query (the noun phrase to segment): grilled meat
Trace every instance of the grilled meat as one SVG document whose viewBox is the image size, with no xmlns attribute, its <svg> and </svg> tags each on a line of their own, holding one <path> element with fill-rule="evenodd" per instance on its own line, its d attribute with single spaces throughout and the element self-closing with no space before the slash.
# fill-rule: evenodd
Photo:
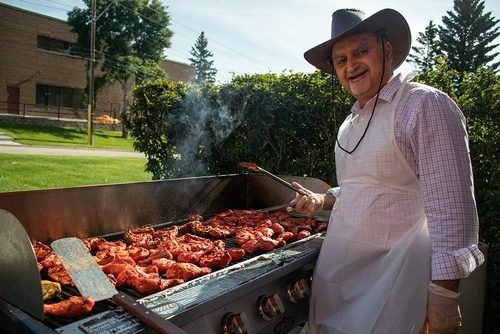
<svg viewBox="0 0 500 334">
<path fill-rule="evenodd" d="M 207 267 L 200 267 L 194 264 L 190 263 L 181 263 L 177 262 L 167 267 L 166 274 L 167 278 L 174 278 L 183 279 L 184 281 L 188 281 L 195 278 L 211 273 L 211 269 Z"/>
<path fill-rule="evenodd" d="M 33 247 L 37 260 L 37 261 L 41 261 L 52 252 L 51 248 L 47 245 L 44 244 L 38 241 L 37 240 L 33 246 Z"/>
<path fill-rule="evenodd" d="M 182 252 L 178 254 L 177 259 L 178 262 L 184 262 L 191 263 L 195 264 L 199 262 L 201 258 L 205 253 L 203 250 L 199 250 L 201 251 L 187 252 Z"/>
<path fill-rule="evenodd" d="M 148 272 L 139 266 L 128 266 L 117 275 L 116 279 L 118 285 L 134 287 L 133 288 L 137 291 L 142 294 L 146 295 L 158 292 L 162 290 L 162 283 L 161 278 L 158 272 L 158 268 L 155 267 L 156 272 Z"/>
<path fill-rule="evenodd" d="M 109 274 L 116 278 L 120 272 L 121 272 L 127 269 L 127 268 L 135 266 L 135 263 L 133 259 L 129 257 L 125 257 L 123 258 L 117 259 L 112 262 L 109 263 L 102 266 L 101 267 L 104 273 Z"/>
<path fill-rule="evenodd" d="M 230 248 L 232 249 L 228 249 L 228 252 L 231 257 L 231 262 L 235 262 L 240 260 L 245 256 L 245 252 L 243 249 L 239 248 Z"/>
<path fill-rule="evenodd" d="M 199 265 L 203 267 L 208 267 L 213 269 L 225 267 L 231 262 L 232 258 L 228 251 L 222 250 L 215 250 L 201 257 L 199 261 Z"/>
<path fill-rule="evenodd" d="M 297 240 L 299 240 L 309 237 L 311 234 L 311 232 L 307 230 L 302 230 L 296 234 L 298 235 L 296 236 Z"/>
<path fill-rule="evenodd" d="M 117 286 L 130 287 L 145 295 L 154 293 L 209 273 L 214 270 L 228 266 L 230 263 L 241 260 L 245 255 L 269 251 L 326 229 L 327 223 L 318 224 L 313 218 L 295 218 L 278 211 L 270 213 L 253 210 L 227 210 L 204 221 L 201 216 L 189 216 L 187 224 L 155 230 L 151 225 L 125 231 L 123 237 L 124 241 L 108 241 L 101 237 L 90 238 L 82 240 L 102 269 Z M 71 278 L 49 246 L 36 241 L 33 245 L 41 275 L 49 276 L 52 280 L 64 285 L 73 285 Z M 225 250 L 225 240 L 229 238 L 240 247 Z"/>
<path fill-rule="evenodd" d="M 74 286 L 74 284 L 70 276 L 62 264 L 61 264 L 48 268 L 47 274 L 51 279 L 64 285 L 69 285 Z"/>
<path fill-rule="evenodd" d="M 95 303 L 91 298 L 84 296 L 72 296 L 68 299 L 56 303 L 48 304 L 43 304 L 43 310 L 44 314 L 49 315 L 53 315 L 61 317 L 76 317 L 88 314 L 92 309 Z"/>
<path fill-rule="evenodd" d="M 161 273 L 165 273 L 170 266 L 176 262 L 177 261 L 165 258 L 160 258 L 158 259 L 153 259 L 152 261 L 152 265 L 157 267 L 160 274 Z"/>
</svg>

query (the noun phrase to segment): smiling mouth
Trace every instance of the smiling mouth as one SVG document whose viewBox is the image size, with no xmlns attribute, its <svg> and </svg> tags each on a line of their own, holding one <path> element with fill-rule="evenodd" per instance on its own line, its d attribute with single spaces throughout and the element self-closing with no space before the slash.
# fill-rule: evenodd
<svg viewBox="0 0 500 334">
<path fill-rule="evenodd" d="M 349 76 L 348 79 L 349 80 L 355 80 L 359 78 L 365 74 L 366 72 L 367 74 L 367 70 L 365 70 L 360 72 Z"/>
</svg>

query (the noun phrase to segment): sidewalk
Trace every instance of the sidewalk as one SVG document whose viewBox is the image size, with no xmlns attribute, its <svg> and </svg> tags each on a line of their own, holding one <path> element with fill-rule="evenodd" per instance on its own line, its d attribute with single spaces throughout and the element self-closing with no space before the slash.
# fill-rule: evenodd
<svg viewBox="0 0 500 334">
<path fill-rule="evenodd" d="M 26 146 L 16 142 L 2 132 L 0 132 L 0 153 L 13 154 L 36 155 L 82 156 L 105 157 L 120 157 L 143 158 L 145 157 L 143 153 L 128 151 L 110 150 L 78 148 L 48 147 Z"/>
</svg>

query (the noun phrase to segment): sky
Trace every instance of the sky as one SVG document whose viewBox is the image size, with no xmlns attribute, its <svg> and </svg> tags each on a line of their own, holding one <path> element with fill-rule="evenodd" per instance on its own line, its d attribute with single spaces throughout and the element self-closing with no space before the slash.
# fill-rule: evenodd
<svg viewBox="0 0 500 334">
<path fill-rule="evenodd" d="M 331 15 L 336 9 L 353 7 L 353 0 L 185 0 L 161 0 L 166 7 L 171 19 L 170 29 L 174 32 L 171 42 L 171 48 L 166 50 L 166 57 L 171 60 L 189 64 L 190 52 L 202 30 L 209 41 L 207 49 L 213 53 L 214 66 L 217 70 L 217 82 L 222 83 L 230 80 L 233 74 L 273 73 L 303 72 L 310 73 L 316 69 L 302 58 L 305 51 L 329 39 L 330 35 Z M 442 24 L 441 18 L 449 11 L 453 11 L 453 0 L 357 0 L 354 6 L 370 15 L 384 8 L 391 8 L 400 12 L 406 19 L 410 27 L 414 47 L 419 33 L 424 31 L 431 20 L 438 25 Z M 2 3 L 65 20 L 67 12 L 74 7 L 84 7 L 82 0 L 0 0 Z M 500 0 L 485 0 L 485 13 L 491 12 L 494 18 L 500 19 Z M 400 67 L 399 72 L 408 73 L 414 69 L 411 64 L 405 63 Z M 494 44 L 500 44 L 499 37 Z M 500 53 L 500 46 L 495 51 Z"/>
</svg>

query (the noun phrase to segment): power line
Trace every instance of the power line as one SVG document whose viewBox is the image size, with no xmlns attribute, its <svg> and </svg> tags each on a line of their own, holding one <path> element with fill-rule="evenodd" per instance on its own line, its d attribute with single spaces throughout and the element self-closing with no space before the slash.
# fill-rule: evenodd
<svg viewBox="0 0 500 334">
<path fill-rule="evenodd" d="M 265 64 L 254 58 L 250 57 L 246 54 L 238 51 L 231 47 L 227 46 L 222 43 L 217 41 L 212 38 L 207 36 L 206 38 L 223 47 L 241 56 L 251 60 L 258 64 L 267 67 L 269 66 Z M 172 19 L 172 21 L 177 23 L 198 34 L 202 34 L 201 33 L 179 21 Z"/>
<path fill-rule="evenodd" d="M 237 50 L 226 45 L 212 38 L 207 36 L 207 39 L 235 53 L 256 63 L 260 65 L 265 67 L 269 67 L 269 66 L 259 61 L 254 58 L 250 57 L 246 54 L 238 51 Z M 196 33 L 198 35 L 202 33 L 181 22 L 175 19 L 171 18 L 170 18 L 172 21 L 177 23 L 185 27 L 191 31 Z M 121 6 L 125 8 L 130 11 L 135 12 L 130 8 L 122 4 L 118 3 Z M 151 8 L 148 9 L 150 10 L 157 13 L 157 14 L 161 14 L 161 13 Z M 162 28 L 165 26 L 163 26 L 159 23 L 155 21 L 150 19 L 150 21 L 156 23 L 162 27 Z M 139 14 L 142 18 L 144 16 L 140 14 Z"/>
<path fill-rule="evenodd" d="M 56 7 L 47 5 L 43 5 L 37 2 L 34 2 L 26 0 L 22 0 L 23 3 L 26 3 L 38 6 L 38 7 L 42 7 L 49 8 L 61 11 L 65 11 L 67 10 L 60 7 Z"/>
<path fill-rule="evenodd" d="M 246 54 L 226 45 L 223 43 L 217 40 L 207 36 L 207 39 L 241 57 L 248 60 L 265 68 L 269 68 L 270 66 Z M 166 11 L 167 15 L 168 15 L 170 20 L 199 35 L 200 32 L 186 24 L 174 19 L 169 15 L 168 11 Z M 40 7 L 50 8 L 62 11 L 65 10 L 64 8 L 45 5 L 42 5 L 39 3 L 32 2 L 28 0 L 23 0 L 23 2 L 32 4 L 36 5 Z M 139 14 L 142 18 L 158 25 L 164 29 L 165 26 L 151 18 L 145 15 Z M 70 9 L 70 6 L 54 0 L 41 0 L 44 1 L 60 4 Z M 115 3 L 132 12 L 136 12 L 134 10 L 118 2 Z M 188 39 L 188 37 L 179 32 L 173 31 L 174 33 L 184 37 Z M 163 15 L 163 13 L 159 12 L 152 8 L 147 8 L 150 10 L 159 14 Z M 231 57 L 231 55 L 223 52 L 227 56 Z M 185 52 L 183 56 L 188 58 Z M 170 47 L 165 49 L 174 49 Z"/>
</svg>

